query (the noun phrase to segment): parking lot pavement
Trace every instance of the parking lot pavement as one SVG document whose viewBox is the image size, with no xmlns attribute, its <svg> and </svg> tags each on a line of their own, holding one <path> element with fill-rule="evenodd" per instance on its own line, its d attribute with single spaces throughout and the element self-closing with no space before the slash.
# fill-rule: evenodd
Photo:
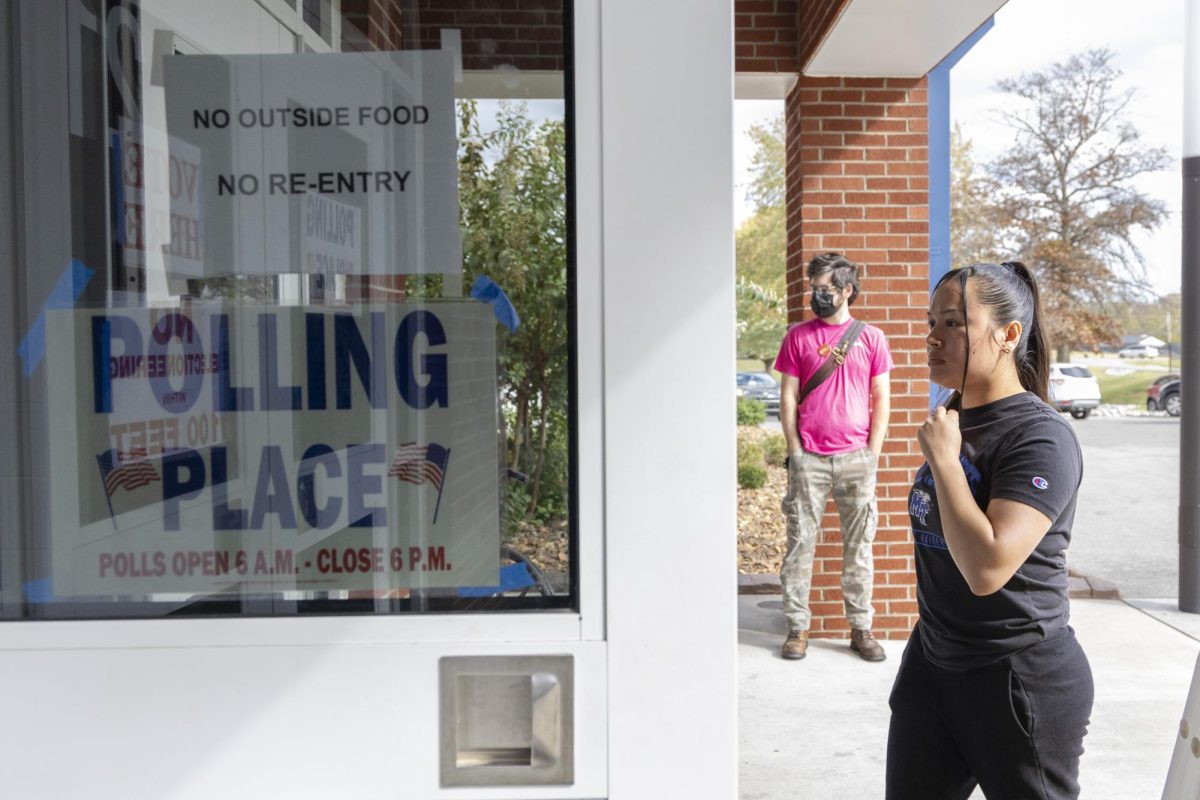
<svg viewBox="0 0 1200 800">
<path fill-rule="evenodd" d="M 1179 418 L 1159 417 L 1104 417 L 1070 421 L 1083 450 L 1084 472 L 1067 560 L 1072 570 L 1116 584 L 1123 598 L 1165 599 L 1178 597 Z"/>
</svg>

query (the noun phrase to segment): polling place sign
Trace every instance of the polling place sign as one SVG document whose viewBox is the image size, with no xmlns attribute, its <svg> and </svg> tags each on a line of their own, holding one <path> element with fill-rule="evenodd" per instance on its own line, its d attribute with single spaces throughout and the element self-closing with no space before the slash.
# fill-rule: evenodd
<svg viewBox="0 0 1200 800">
<path fill-rule="evenodd" d="M 47 312 L 47 359 L 51 416 L 50 480 L 54 591 L 58 594 L 96 595 L 233 591 L 324 590 L 496 585 L 499 566 L 499 475 L 495 326 L 487 305 L 448 301 L 353 308 L 210 306 L 158 309 L 63 310 Z"/>
<path fill-rule="evenodd" d="M 458 226 L 457 145 L 453 88 L 454 60 L 450 51 L 428 51 L 213 56 L 181 55 L 164 57 L 164 94 L 171 155 L 200 166 L 196 172 L 199 203 L 171 196 L 172 212 L 197 222 L 188 255 L 198 255 L 205 275 L 309 273 L 387 274 L 460 273 L 461 243 Z"/>
</svg>

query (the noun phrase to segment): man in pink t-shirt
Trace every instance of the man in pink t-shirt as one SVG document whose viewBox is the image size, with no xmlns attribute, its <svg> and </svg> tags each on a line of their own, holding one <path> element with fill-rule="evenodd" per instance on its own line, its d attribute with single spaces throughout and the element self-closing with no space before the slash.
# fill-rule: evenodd
<svg viewBox="0 0 1200 800">
<path fill-rule="evenodd" d="M 879 329 L 852 319 L 849 309 L 859 294 L 858 268 L 839 253 L 817 255 L 807 267 L 814 318 L 788 329 L 774 367 L 781 374 L 780 417 L 788 448 L 788 489 L 782 504 L 787 523 L 787 549 L 780 574 L 789 633 L 781 651 L 784 659 L 804 659 L 811 616 L 808 602 L 815 550 L 827 497 L 832 492 L 839 511 L 843 544 L 842 593 L 851 630 L 851 648 L 867 661 L 883 661 L 886 654 L 871 634 L 873 565 L 872 549 L 877 523 L 876 471 L 890 416 L 889 372 L 894 367 L 887 341 Z M 833 370 L 817 385 L 808 382 L 833 356 Z"/>
</svg>

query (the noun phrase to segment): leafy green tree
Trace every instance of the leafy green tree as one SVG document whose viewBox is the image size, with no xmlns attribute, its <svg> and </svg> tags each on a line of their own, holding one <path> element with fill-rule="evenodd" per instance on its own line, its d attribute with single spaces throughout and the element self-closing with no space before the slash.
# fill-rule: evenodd
<svg viewBox="0 0 1200 800">
<path fill-rule="evenodd" d="M 1167 168 L 1172 163 L 1164 148 L 1146 146 L 1126 111 L 1135 91 L 1117 89 L 1121 73 L 1113 64 L 1113 52 L 1100 48 L 1071 56 L 1046 68 L 1001 81 L 995 87 L 1016 99 L 1018 105 L 999 114 L 1014 136 L 1004 153 L 988 165 L 988 174 L 998 188 L 995 202 L 1007 223 L 1002 233 L 1002 251 L 1017 254 L 1033 268 L 1042 291 L 1050 339 L 1064 358 L 1072 345 L 1090 345 L 1108 339 L 1114 326 L 1112 303 L 1146 296 L 1148 289 L 1144 258 L 1133 241 L 1137 231 L 1152 231 L 1161 225 L 1167 213 L 1164 203 L 1137 191 L 1133 182 L 1139 175 Z"/>
<path fill-rule="evenodd" d="M 737 294 L 737 348 L 739 357 L 761 359 L 769 363 L 774 357 L 787 327 L 786 300 L 786 261 L 787 239 L 784 120 L 781 115 L 764 125 L 753 125 L 748 133 L 754 144 L 754 152 L 751 159 L 751 181 L 746 196 L 755 204 L 755 213 L 740 226 L 736 234 Z"/>
<path fill-rule="evenodd" d="M 534 124 L 523 103 L 500 102 L 494 127 L 483 128 L 475 101 L 461 101 L 458 106 L 460 126 L 459 184 L 465 279 L 469 285 L 481 274 L 501 285 L 522 318 L 516 332 L 502 334 L 499 341 L 501 399 L 506 426 L 506 466 L 528 475 L 528 484 L 510 487 L 509 511 L 545 520 L 563 516 L 568 502 L 568 397 L 567 248 L 565 129 L 561 119 Z"/>
<path fill-rule="evenodd" d="M 1109 340 L 1115 344 L 1123 334 L 1151 335 L 1170 343 L 1179 344 L 1181 331 L 1182 297 L 1179 293 L 1171 293 L 1148 301 L 1132 302 L 1115 309 L 1113 315 L 1117 325 Z"/>
<path fill-rule="evenodd" d="M 738 231 L 737 240 L 738 270 L 737 295 L 737 314 L 738 358 L 772 361 L 787 330 L 787 303 L 785 299 L 784 279 L 770 275 L 767 271 L 772 263 L 784 276 L 786 241 L 782 236 L 765 235 L 759 223 L 768 222 L 770 216 L 776 216 L 774 212 L 766 212 L 747 219 Z M 762 283 L 748 276 L 755 274 Z"/>
<path fill-rule="evenodd" d="M 765 124 L 757 124 L 750 127 L 748 134 L 755 146 L 751 161 L 752 180 L 746 195 L 755 205 L 758 211 L 770 208 L 784 208 L 786 196 L 786 129 L 783 115 L 779 114 Z"/>
</svg>

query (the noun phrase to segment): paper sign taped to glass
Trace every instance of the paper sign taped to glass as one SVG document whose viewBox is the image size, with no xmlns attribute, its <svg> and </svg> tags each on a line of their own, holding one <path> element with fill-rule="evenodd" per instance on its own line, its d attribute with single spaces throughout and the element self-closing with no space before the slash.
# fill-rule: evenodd
<svg viewBox="0 0 1200 800">
<path fill-rule="evenodd" d="M 190 164 L 198 164 L 199 210 L 172 196 L 172 212 L 197 221 L 191 242 L 205 275 L 295 273 L 298 265 L 309 274 L 459 274 L 462 261 L 458 217 L 456 117 L 453 95 L 454 61 L 450 51 L 423 51 L 222 56 L 182 55 L 164 57 L 164 93 L 169 146 Z"/>
<path fill-rule="evenodd" d="M 444 301 L 353 308 L 195 305 L 188 308 L 52 311 L 47 314 L 47 362 L 51 418 L 50 479 L 54 592 L 61 595 L 284 591 L 495 585 L 499 567 L 499 475 L 495 327 L 489 307 L 473 302 Z"/>
</svg>

